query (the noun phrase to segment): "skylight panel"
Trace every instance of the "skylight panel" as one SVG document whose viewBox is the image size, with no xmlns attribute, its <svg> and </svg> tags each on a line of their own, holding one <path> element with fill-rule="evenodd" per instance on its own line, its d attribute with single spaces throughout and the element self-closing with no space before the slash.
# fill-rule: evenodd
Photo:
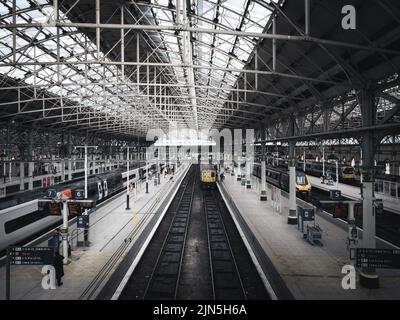
<svg viewBox="0 0 400 320">
<path fill-rule="evenodd" d="M 9 13 L 9 11 L 7 7 L 3 4 L 0 2 L 0 16 L 4 15 Z"/>
<path fill-rule="evenodd" d="M 16 5 L 17 9 L 23 9 L 29 7 L 30 7 L 30 5 L 28 1 L 26 0 L 18 0 L 17 2 L 16 0 Z"/>
<path fill-rule="evenodd" d="M 12 49 L 10 47 L 6 46 L 2 43 L 0 43 L 0 52 L 2 56 L 8 55 L 12 53 Z"/>
</svg>

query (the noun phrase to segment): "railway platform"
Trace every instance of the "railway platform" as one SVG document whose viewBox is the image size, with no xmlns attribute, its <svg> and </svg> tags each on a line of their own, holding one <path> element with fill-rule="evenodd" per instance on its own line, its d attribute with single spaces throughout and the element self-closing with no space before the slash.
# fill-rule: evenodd
<svg viewBox="0 0 400 320">
<path fill-rule="evenodd" d="M 91 214 L 89 234 L 90 245 L 86 247 L 79 246 L 73 241 L 72 246 L 72 252 L 69 264 L 64 266 L 64 275 L 62 279 L 63 285 L 58 287 L 54 290 L 44 290 L 41 285 L 42 277 L 41 272 L 42 266 L 11 266 L 11 300 L 80 300 L 95 299 L 107 281 L 136 243 L 143 238 L 142 232 L 157 214 L 163 210 L 172 199 L 188 169 L 190 164 L 183 164 L 174 175 L 162 175 L 160 184 L 155 187 L 153 180 L 149 180 L 148 194 L 143 186 L 135 195 L 134 191 L 131 195 L 130 210 L 126 210 L 126 193 L 123 192 L 99 208 Z M 5 299 L 5 263 L 0 267 L 0 299 Z M 47 241 L 35 244 L 37 246 L 47 246 Z"/>
<path fill-rule="evenodd" d="M 342 195 L 349 198 L 353 200 L 361 200 L 361 194 L 360 187 L 342 183 L 338 183 L 337 188 L 335 181 L 333 185 L 322 184 L 320 178 L 315 177 L 308 175 L 308 178 L 313 188 L 314 187 L 326 191 L 333 190 L 337 190 L 335 189 L 341 190 Z M 383 193 L 375 192 L 375 197 L 382 200 L 384 209 L 397 214 L 400 214 L 400 198 L 390 197 Z"/>
<path fill-rule="evenodd" d="M 341 283 L 344 276 L 341 272 L 343 266 L 349 264 L 349 255 L 346 247 L 347 225 L 323 213 L 316 215 L 316 222 L 322 230 L 321 245 L 312 245 L 303 238 L 296 225 L 287 225 L 288 200 L 282 191 L 281 204 L 281 209 L 272 206 L 271 197 L 271 187 L 267 185 L 268 201 L 260 201 L 260 180 L 252 176 L 252 189 L 247 189 L 238 182 L 235 176 L 226 175 L 225 181 L 219 183 L 219 187 L 224 195 L 224 199 L 232 214 L 233 210 L 239 213 L 247 226 L 264 251 L 295 299 L 399 299 L 400 271 L 396 270 L 376 270 L 380 276 L 380 288 L 374 290 L 362 288 L 357 281 L 356 290 L 343 290 Z M 386 247 L 391 245 L 381 241 L 377 241 L 377 247 Z M 301 200 L 297 199 L 299 205 Z"/>
</svg>

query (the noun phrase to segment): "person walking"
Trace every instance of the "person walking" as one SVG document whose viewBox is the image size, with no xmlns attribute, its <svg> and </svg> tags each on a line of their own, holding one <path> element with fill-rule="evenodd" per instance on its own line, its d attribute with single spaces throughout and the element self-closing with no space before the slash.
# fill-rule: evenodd
<svg viewBox="0 0 400 320">
<path fill-rule="evenodd" d="M 64 283 L 61 282 L 61 279 L 64 275 L 63 263 L 64 257 L 61 255 L 56 251 L 54 256 L 53 263 L 53 267 L 55 268 L 57 283 L 58 286 L 60 286 Z"/>
</svg>

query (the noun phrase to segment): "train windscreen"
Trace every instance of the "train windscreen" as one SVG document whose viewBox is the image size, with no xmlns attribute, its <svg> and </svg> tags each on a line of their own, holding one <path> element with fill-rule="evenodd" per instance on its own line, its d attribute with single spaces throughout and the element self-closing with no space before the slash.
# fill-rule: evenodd
<svg viewBox="0 0 400 320">
<path fill-rule="evenodd" d="M 297 175 L 296 180 L 296 184 L 299 185 L 306 185 L 308 183 L 307 178 L 305 175 Z"/>
<path fill-rule="evenodd" d="M 343 169 L 343 173 L 346 174 L 353 174 L 354 172 L 354 168 L 350 167 L 347 167 Z"/>
</svg>

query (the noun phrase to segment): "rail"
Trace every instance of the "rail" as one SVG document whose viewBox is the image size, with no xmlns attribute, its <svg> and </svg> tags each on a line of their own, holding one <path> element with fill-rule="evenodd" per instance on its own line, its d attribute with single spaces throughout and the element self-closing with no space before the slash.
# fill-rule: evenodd
<svg viewBox="0 0 400 320">
<path fill-rule="evenodd" d="M 292 294 L 287 287 L 285 283 L 259 242 L 244 219 L 240 211 L 227 191 L 225 190 L 224 183 L 218 182 L 217 185 L 226 204 L 231 215 L 237 223 L 251 249 L 261 268 L 263 273 L 271 287 L 272 288 L 266 288 L 272 297 L 281 300 L 293 300 L 294 298 Z"/>
<path fill-rule="evenodd" d="M 195 172 L 193 169 L 188 180 L 188 182 L 185 186 L 181 196 L 170 225 L 165 237 L 154 268 L 151 275 L 143 297 L 146 299 L 176 299 L 178 286 L 179 286 L 180 274 L 189 221 L 192 205 L 194 190 L 194 184 Z M 165 270 L 164 265 L 168 260 L 169 271 Z M 170 285 L 166 286 L 162 283 L 168 282 Z M 169 261 L 174 257 L 174 261 Z"/>
<path fill-rule="evenodd" d="M 153 201 L 150 206 L 143 215 L 134 228 L 128 235 L 98 273 L 78 299 L 78 300 L 93 299 L 111 299 L 117 290 L 121 282 L 120 278 L 128 272 L 132 262 L 141 250 L 152 229 L 162 215 L 162 210 L 171 203 L 171 199 L 178 188 L 186 173 L 190 166 L 185 170 L 181 171 L 180 175 L 175 181 L 174 187 L 169 189 L 170 183 L 165 184 L 159 191 L 155 199 L 153 198 L 146 203 L 139 211 L 146 207 L 150 201 Z M 105 281 L 109 281 L 101 289 L 100 288 Z M 114 270 L 113 274 L 109 276 L 112 270 Z"/>
<path fill-rule="evenodd" d="M 203 192 L 204 212 L 205 210 L 207 230 L 209 245 L 209 252 L 212 284 L 214 299 L 222 300 L 239 299 L 247 299 L 247 295 L 244 289 L 242 280 L 232 249 L 220 211 L 221 210 L 213 193 L 209 191 L 207 192 Z"/>
</svg>

